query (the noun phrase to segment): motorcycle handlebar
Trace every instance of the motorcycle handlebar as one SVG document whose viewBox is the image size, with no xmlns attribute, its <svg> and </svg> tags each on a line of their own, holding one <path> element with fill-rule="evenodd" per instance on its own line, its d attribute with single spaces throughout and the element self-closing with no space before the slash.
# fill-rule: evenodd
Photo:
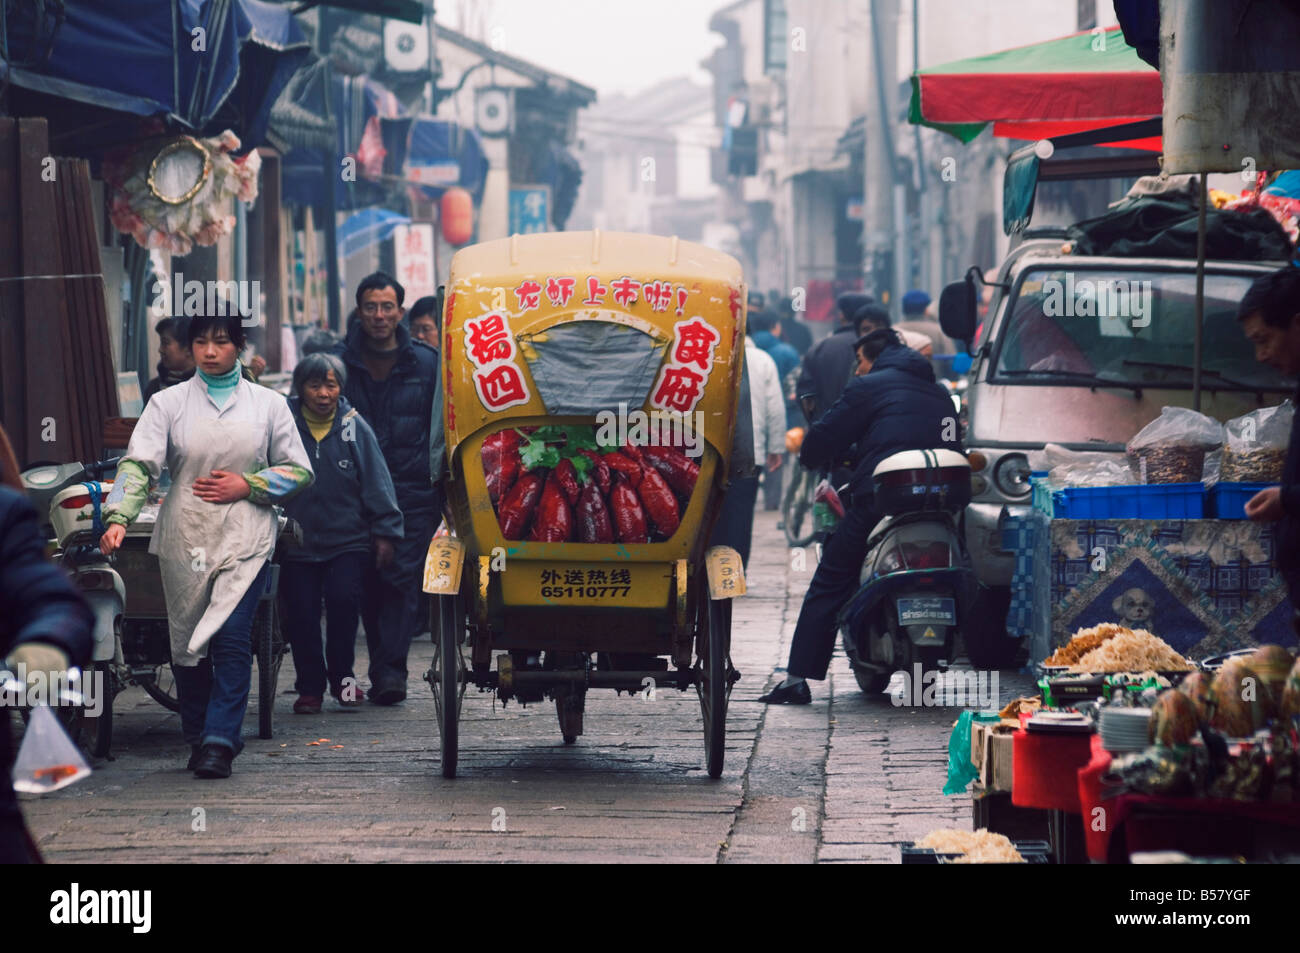
<svg viewBox="0 0 1300 953">
<path fill-rule="evenodd" d="M 97 477 L 101 477 L 106 471 L 115 469 L 123 458 L 122 455 L 106 460 L 83 465 L 87 475 L 91 475 Z"/>
</svg>

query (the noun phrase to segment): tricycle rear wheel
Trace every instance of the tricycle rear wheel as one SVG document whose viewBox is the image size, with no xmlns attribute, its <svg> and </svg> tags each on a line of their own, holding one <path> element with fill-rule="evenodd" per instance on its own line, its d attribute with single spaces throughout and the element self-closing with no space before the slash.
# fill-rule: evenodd
<svg viewBox="0 0 1300 953">
<path fill-rule="evenodd" d="M 253 634 L 258 668 L 258 738 L 269 739 L 273 737 L 274 704 L 280 670 L 285 652 L 285 645 L 280 626 L 275 595 L 270 595 L 263 598 L 258 604 L 254 618 Z"/>
<path fill-rule="evenodd" d="M 697 685 L 704 721 L 706 765 L 709 778 L 716 779 L 722 776 L 725 755 L 726 713 L 733 678 L 729 653 L 730 643 L 731 601 L 725 600 L 709 600 L 706 612 L 706 632 L 700 646 L 702 650 Z"/>
<path fill-rule="evenodd" d="M 464 685 L 461 676 L 460 640 L 464 629 L 464 614 L 457 595 L 435 597 L 438 603 L 437 648 L 428 678 L 433 692 L 440 739 L 442 777 L 455 778 L 458 762 L 458 724 Z"/>
</svg>

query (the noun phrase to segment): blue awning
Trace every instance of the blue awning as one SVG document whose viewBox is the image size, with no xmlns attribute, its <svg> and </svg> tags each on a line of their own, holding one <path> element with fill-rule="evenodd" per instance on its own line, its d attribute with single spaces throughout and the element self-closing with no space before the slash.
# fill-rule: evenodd
<svg viewBox="0 0 1300 953">
<path fill-rule="evenodd" d="M 410 218 L 387 209 L 379 208 L 367 208 L 352 215 L 338 227 L 336 235 L 339 258 L 345 258 L 390 237 L 397 226 L 410 224 Z"/>
<path fill-rule="evenodd" d="M 255 0 L 66 0 L 64 20 L 38 19 L 36 5 L 18 4 L 10 13 L 8 23 L 9 62 L 0 57 L 0 76 L 23 88 L 108 109 L 144 116 L 161 116 L 201 134 L 212 134 L 231 127 L 247 149 L 262 143 L 273 102 L 311 51 L 308 41 L 286 6 Z"/>
<path fill-rule="evenodd" d="M 452 122 L 425 117 L 396 116 L 385 104 L 391 94 L 375 81 L 332 76 L 330 110 L 325 110 L 319 90 L 305 94 L 299 105 L 319 115 L 331 114 L 336 118 L 337 136 L 330 178 L 335 183 L 336 207 L 341 211 L 383 204 L 392 186 L 401 184 L 401 179 L 434 200 L 454 185 L 470 191 L 476 205 L 482 198 L 489 164 L 477 132 Z M 286 202 L 320 208 L 323 203 L 325 175 L 319 150 L 293 149 L 284 158 L 282 196 Z M 380 116 L 383 144 L 387 154 L 383 163 L 387 184 L 368 180 L 359 173 L 354 180 L 346 180 L 336 173 L 344 156 L 356 154 L 367 122 L 375 115 Z"/>
</svg>

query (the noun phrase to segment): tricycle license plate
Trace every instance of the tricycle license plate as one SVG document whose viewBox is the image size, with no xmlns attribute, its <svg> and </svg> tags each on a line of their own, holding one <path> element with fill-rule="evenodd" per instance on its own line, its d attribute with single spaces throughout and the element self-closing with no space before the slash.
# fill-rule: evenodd
<svg viewBox="0 0 1300 953">
<path fill-rule="evenodd" d="M 901 598 L 896 601 L 900 625 L 937 624 L 956 625 L 955 600 L 951 598 L 937 597 L 922 597 L 920 598 Z"/>
</svg>

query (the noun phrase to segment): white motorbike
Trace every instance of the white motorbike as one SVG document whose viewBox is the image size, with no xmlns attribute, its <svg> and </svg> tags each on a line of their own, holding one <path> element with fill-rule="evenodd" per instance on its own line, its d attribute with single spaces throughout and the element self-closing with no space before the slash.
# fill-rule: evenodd
<svg viewBox="0 0 1300 953">
<path fill-rule="evenodd" d="M 47 536 L 56 544 L 55 559 L 68 573 L 94 613 L 92 663 L 82 674 L 82 706 L 60 706 L 59 713 L 70 735 L 96 757 L 107 757 L 111 745 L 113 697 L 120 688 L 115 663 L 121 663 L 120 637 L 127 592 L 122 578 L 113 565 L 113 558 L 104 556 L 98 548 L 106 514 L 104 503 L 114 484 L 99 480 L 105 472 L 116 470 L 117 458 L 101 462 L 39 465 L 22 473 L 22 482 L 33 505 L 48 512 Z"/>
</svg>

